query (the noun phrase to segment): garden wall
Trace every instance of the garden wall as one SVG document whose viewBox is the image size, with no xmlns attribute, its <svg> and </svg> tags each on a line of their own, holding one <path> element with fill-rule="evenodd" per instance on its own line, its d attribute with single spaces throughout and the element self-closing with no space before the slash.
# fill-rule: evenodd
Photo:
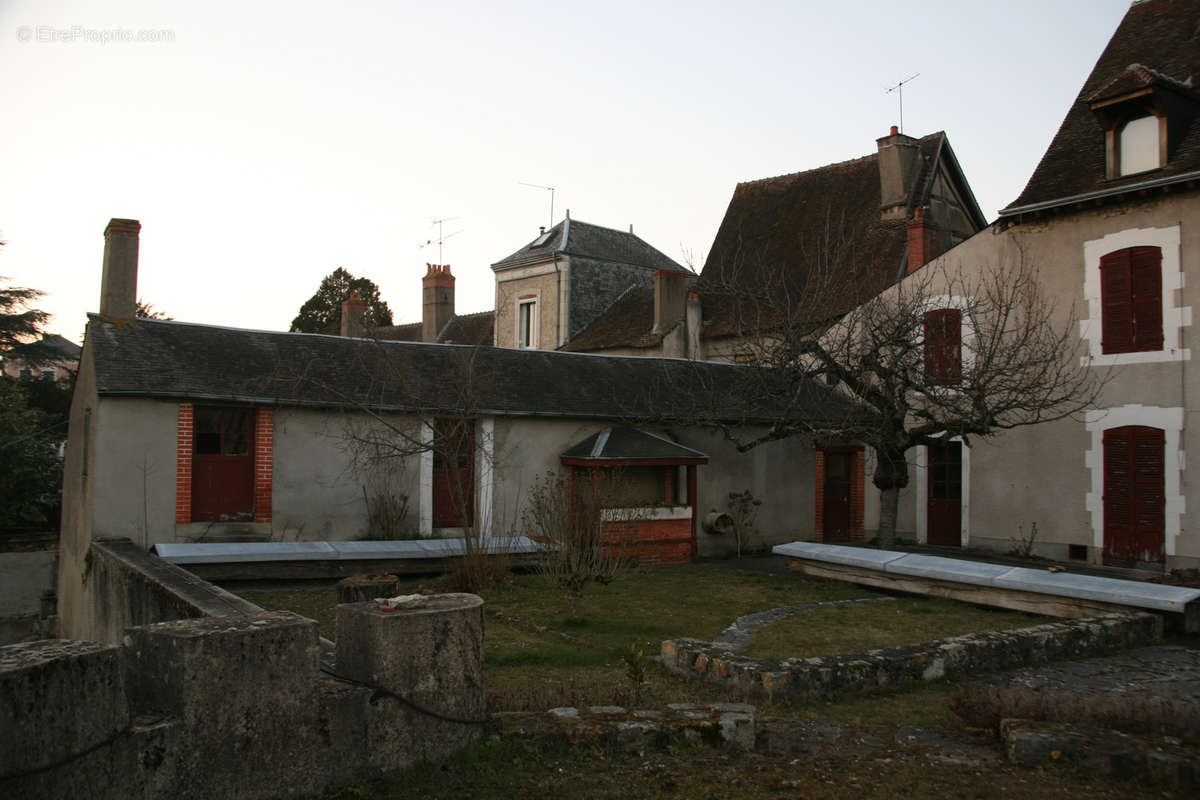
<svg viewBox="0 0 1200 800">
<path fill-rule="evenodd" d="M 93 627 L 103 642 L 46 640 L 0 648 L 0 797 L 184 798 L 271 798 L 318 792 L 452 753 L 480 737 L 485 711 L 482 656 L 483 604 L 475 594 L 439 595 L 393 611 L 383 611 L 373 602 L 338 606 L 338 650 L 324 657 L 316 623 L 293 614 L 266 612 L 124 542 L 94 543 L 88 575 Z"/>
<path fill-rule="evenodd" d="M 964 635 L 915 646 L 895 647 L 842 656 L 763 661 L 735 655 L 727 647 L 694 639 L 667 640 L 661 644 L 662 663 L 668 670 L 689 678 L 720 684 L 746 697 L 811 698 L 841 691 L 861 691 L 943 679 L 956 679 L 969 674 L 1004 670 L 1018 666 L 1068 658 L 1081 658 L 1160 642 L 1163 623 L 1161 617 L 1148 613 L 1116 613 L 1093 618 L 1050 623 L 1022 629 Z"/>
</svg>

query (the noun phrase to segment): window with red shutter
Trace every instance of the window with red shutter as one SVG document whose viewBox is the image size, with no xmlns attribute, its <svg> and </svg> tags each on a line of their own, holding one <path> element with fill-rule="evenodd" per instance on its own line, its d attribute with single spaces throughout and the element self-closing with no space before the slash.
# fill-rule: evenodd
<svg viewBox="0 0 1200 800">
<path fill-rule="evenodd" d="M 924 364 L 926 383 L 931 386 L 950 386 L 960 384 L 962 375 L 962 338 L 961 333 L 962 315 L 959 309 L 939 309 L 927 312 L 923 315 L 924 339 Z"/>
<path fill-rule="evenodd" d="M 1105 354 L 1163 350 L 1161 251 L 1158 247 L 1133 247 L 1107 254 L 1100 259 L 1101 281 L 1102 330 L 1101 350 Z"/>
</svg>

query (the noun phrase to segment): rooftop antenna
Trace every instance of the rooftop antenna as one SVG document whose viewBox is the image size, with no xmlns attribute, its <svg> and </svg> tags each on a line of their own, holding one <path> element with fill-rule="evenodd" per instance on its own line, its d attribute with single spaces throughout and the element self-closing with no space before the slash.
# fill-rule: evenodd
<svg viewBox="0 0 1200 800">
<path fill-rule="evenodd" d="M 898 93 L 899 103 L 899 131 L 902 133 L 904 129 L 903 122 L 903 108 L 902 89 L 903 85 L 912 81 L 919 77 L 920 73 L 917 73 L 909 77 L 900 81 L 895 85 L 885 90 L 888 95 L 894 91 Z"/>
<path fill-rule="evenodd" d="M 546 190 L 550 191 L 550 219 L 548 228 L 553 227 L 554 209 L 554 196 L 555 188 L 541 185 L 518 181 L 519 184 L 524 186 Z"/>
<path fill-rule="evenodd" d="M 443 234 L 443 223 L 457 219 L 458 217 L 434 219 L 430 226 L 436 225 L 438 229 L 438 234 L 436 238 L 431 238 L 418 245 L 418 249 L 422 249 L 435 243 L 438 245 L 438 264 L 443 266 L 443 244 L 445 240 L 457 234 L 462 232 L 462 228 L 447 234 Z"/>
</svg>

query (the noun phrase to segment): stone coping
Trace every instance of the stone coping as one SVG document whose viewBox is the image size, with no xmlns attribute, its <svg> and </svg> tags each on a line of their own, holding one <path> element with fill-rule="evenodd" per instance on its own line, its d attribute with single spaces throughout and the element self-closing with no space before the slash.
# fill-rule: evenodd
<svg viewBox="0 0 1200 800">
<path fill-rule="evenodd" d="M 152 549 L 158 556 L 173 564 L 207 564 L 328 560 L 342 561 L 397 559 L 428 559 L 461 556 L 465 551 L 463 538 L 450 539 L 304 542 L 219 542 L 197 543 L 158 543 Z M 544 546 L 526 537 L 488 539 L 486 546 L 488 553 L 519 554 L 540 552 Z"/>
<path fill-rule="evenodd" d="M 936 556 L 798 541 L 772 547 L 772 553 L 792 558 L 872 569 L 887 573 L 1079 599 L 1165 612 L 1183 613 L 1188 604 L 1200 598 L 1200 589 L 1164 585 L 1128 580 L 985 563 Z"/>
</svg>

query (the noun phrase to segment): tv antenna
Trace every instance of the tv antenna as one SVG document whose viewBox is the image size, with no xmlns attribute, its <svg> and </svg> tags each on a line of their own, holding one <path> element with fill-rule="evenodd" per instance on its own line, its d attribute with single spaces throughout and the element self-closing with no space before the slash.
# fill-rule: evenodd
<svg viewBox="0 0 1200 800">
<path fill-rule="evenodd" d="M 518 181 L 519 184 L 524 186 L 546 190 L 550 191 L 550 219 L 548 229 L 554 225 L 554 196 L 555 188 L 541 185 Z"/>
<path fill-rule="evenodd" d="M 434 219 L 430 226 L 436 225 L 438 229 L 438 234 L 436 238 L 431 238 L 418 245 L 418 249 L 422 249 L 435 243 L 438 245 L 438 264 L 443 266 L 443 245 L 444 241 L 457 234 L 462 232 L 462 228 L 447 234 L 443 234 L 443 224 L 448 221 L 456 220 L 458 217 Z"/>
<path fill-rule="evenodd" d="M 917 73 L 909 77 L 900 81 L 895 85 L 885 90 L 888 95 L 894 91 L 898 93 L 899 105 L 899 131 L 902 133 L 904 129 L 903 122 L 903 108 L 902 89 L 903 85 L 912 81 L 919 77 L 920 73 Z"/>
</svg>

